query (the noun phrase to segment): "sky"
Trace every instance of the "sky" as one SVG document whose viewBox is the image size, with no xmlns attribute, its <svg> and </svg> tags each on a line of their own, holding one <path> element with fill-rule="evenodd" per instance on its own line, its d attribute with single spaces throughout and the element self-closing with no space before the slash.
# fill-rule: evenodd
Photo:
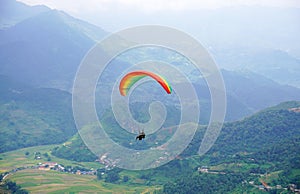
<svg viewBox="0 0 300 194">
<path fill-rule="evenodd" d="M 108 32 L 116 32 L 129 27 L 150 24 L 168 26 L 185 32 L 199 40 L 206 47 L 222 48 L 239 47 L 262 48 L 274 48 L 287 51 L 300 58 L 300 48 L 299 44 L 300 38 L 298 35 L 300 32 L 300 0 L 75 0 L 17 0 L 29 5 L 45 5 L 53 9 L 61 10 L 76 18 L 83 20 L 98 26 Z"/>
<path fill-rule="evenodd" d="M 124 27 L 121 23 L 124 23 L 124 17 L 129 18 L 133 18 L 142 14 L 144 16 L 149 17 L 168 12 L 177 15 L 175 13 L 182 14 L 188 11 L 198 11 L 204 9 L 215 9 L 227 7 L 246 6 L 265 6 L 270 7 L 293 8 L 300 8 L 300 0 L 75 0 L 17 0 L 30 5 L 45 5 L 53 9 L 56 9 L 64 11 L 73 16 L 90 22 L 99 26 L 101 26 L 107 30 L 114 31 Z M 111 24 L 110 20 L 112 20 L 116 18 L 118 18 L 123 22 Z M 135 23 L 139 24 L 138 18 Z M 133 21 L 131 25 L 135 25 Z"/>
<path fill-rule="evenodd" d="M 214 9 L 224 7 L 247 5 L 271 6 L 278 7 L 296 7 L 300 8 L 300 0 L 75 0 L 77 1 L 71 0 L 18 0 L 31 5 L 43 4 L 48 6 L 52 8 L 64 10 L 79 14 L 81 12 L 89 11 L 93 12 L 102 11 L 109 11 L 113 9 L 122 10 L 139 10 L 145 12 L 152 12 L 164 10 L 168 11 L 173 10 L 177 11 L 199 9 L 207 8 L 208 9 Z"/>
</svg>

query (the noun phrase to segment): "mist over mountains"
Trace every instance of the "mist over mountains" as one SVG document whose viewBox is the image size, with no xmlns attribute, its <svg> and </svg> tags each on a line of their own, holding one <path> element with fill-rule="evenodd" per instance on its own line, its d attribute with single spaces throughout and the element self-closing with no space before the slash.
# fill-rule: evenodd
<svg viewBox="0 0 300 194">
<path fill-rule="evenodd" d="M 300 8 L 291 8 L 259 6 L 236 6 L 234 7 L 224 7 L 216 9 L 202 9 L 180 10 L 159 10 L 148 13 L 144 13 L 140 10 L 132 10 L 132 12 L 126 12 L 126 10 L 121 10 L 117 13 L 100 13 L 92 17 L 86 14 L 86 17 L 91 21 L 104 27 L 114 25 L 114 29 L 122 29 L 130 26 L 148 24 L 154 24 L 170 26 L 183 31 L 191 35 L 197 39 L 212 53 L 218 64 L 222 68 L 234 70 L 245 69 L 261 74 L 282 84 L 287 84 L 300 88 L 299 82 L 300 36 L 300 27 L 299 23 L 300 17 Z M 106 21 L 114 21 L 113 24 Z"/>
<path fill-rule="evenodd" d="M 250 71 L 262 75 L 279 83 L 285 85 L 290 85 L 299 88 L 300 84 L 300 60 L 297 58 L 284 51 L 275 49 L 259 49 L 261 48 L 253 49 L 248 49 L 242 48 L 234 49 L 232 48 L 230 49 L 214 51 L 216 61 L 221 67 L 229 70 L 238 71 Z"/>
<path fill-rule="evenodd" d="M 20 83 L 24 83 L 33 87 L 43 87 L 54 88 L 71 91 L 72 86 L 75 74 L 80 63 L 85 54 L 94 44 L 108 33 L 102 29 L 98 27 L 78 19 L 74 18 L 63 12 L 39 6 L 30 7 L 18 2 L 12 1 L 3 1 L 6 9 L 11 9 L 15 11 L 11 12 L 2 12 L 3 18 L 2 23 L 7 27 L 0 30 L 0 59 L 1 63 L 0 70 L 0 74 L 7 76 L 13 80 Z M 300 100 L 300 89 L 290 86 L 280 85 L 283 84 L 291 84 L 298 87 L 299 77 L 299 60 L 282 51 L 270 50 L 242 50 L 232 49 L 224 50 L 211 52 L 216 58 L 217 63 L 228 70 L 222 70 L 226 87 L 228 100 L 228 111 L 227 120 L 235 120 L 272 105 L 289 100 Z M 208 89 L 200 83 L 194 83 L 199 85 L 198 97 L 207 102 L 201 105 L 209 110 L 210 97 Z M 245 67 L 243 71 L 231 71 Z M 205 117 L 209 117 L 209 113 L 203 113 Z M 19 18 L 13 20 L 8 18 Z"/>
<path fill-rule="evenodd" d="M 0 5 L 0 29 L 3 29 L 8 28 L 20 22 L 25 19 L 32 17 L 39 14 L 40 13 L 45 12 L 50 10 L 51 9 L 47 7 L 42 5 L 32 6 L 28 6 L 22 3 L 12 0 L 14 1 L 8 0 L 1 0 Z"/>
<path fill-rule="evenodd" d="M 47 9 L 31 17 L 26 17 L 15 25 L 9 28 L 0 30 L 0 44 L 1 54 L 0 58 L 1 62 L 0 74 L 6 75 L 21 82 L 24 82 L 30 85 L 40 87 L 49 87 L 70 90 L 77 69 L 86 52 L 96 43 L 94 42 L 107 33 L 100 28 L 72 17 L 60 11 Z M 21 6 L 15 6 L 15 11 L 19 10 Z M 20 3 L 14 3 L 17 5 L 24 5 Z M 20 14 L 19 18 L 23 17 Z"/>
</svg>

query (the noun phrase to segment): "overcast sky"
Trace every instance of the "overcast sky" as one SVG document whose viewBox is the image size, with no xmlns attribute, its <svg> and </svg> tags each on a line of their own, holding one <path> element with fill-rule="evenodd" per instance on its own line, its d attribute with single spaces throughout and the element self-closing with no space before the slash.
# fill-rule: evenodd
<svg viewBox="0 0 300 194">
<path fill-rule="evenodd" d="M 48 6 L 52 8 L 59 9 L 67 11 L 79 13 L 83 11 L 90 11 L 94 12 L 101 11 L 111 11 L 112 9 L 125 10 L 138 10 L 146 12 L 153 12 L 163 10 L 174 10 L 178 11 L 207 8 L 212 9 L 223 7 L 246 5 L 272 6 L 277 7 L 296 7 L 300 8 L 300 0 L 75 0 L 77 1 L 71 0 L 18 0 L 31 5 L 43 4 Z"/>
<path fill-rule="evenodd" d="M 300 8 L 300 0 L 75 0 L 17 0 L 30 5 L 38 5 L 42 4 L 54 9 L 62 10 L 73 16 L 90 22 L 100 26 L 108 30 L 114 31 L 124 27 L 119 23 L 115 22 L 116 18 L 124 23 L 124 17 L 128 18 L 137 18 L 131 24 L 129 23 L 125 25 L 139 25 L 141 21 L 138 21 L 140 16 L 151 17 L 152 16 L 157 17 L 157 15 L 168 12 L 177 13 L 182 14 L 187 11 L 194 11 L 204 9 L 215 9 L 227 7 L 246 6 L 261 6 L 291 8 L 289 7 Z M 109 21 L 114 19 L 114 22 Z"/>
</svg>

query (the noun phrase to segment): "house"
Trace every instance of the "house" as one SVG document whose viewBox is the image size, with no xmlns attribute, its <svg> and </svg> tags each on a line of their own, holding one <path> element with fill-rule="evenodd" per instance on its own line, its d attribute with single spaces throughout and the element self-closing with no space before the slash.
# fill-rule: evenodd
<svg viewBox="0 0 300 194">
<path fill-rule="evenodd" d="M 48 170 L 56 168 L 58 165 L 57 163 L 53 162 L 46 162 L 44 163 L 39 163 L 38 169 L 41 170 Z"/>
<path fill-rule="evenodd" d="M 65 171 L 65 168 L 59 164 L 58 165 L 57 167 L 59 171 Z"/>
<path fill-rule="evenodd" d="M 291 112 L 300 113 L 300 107 L 297 107 L 293 108 L 289 108 L 288 110 Z"/>
<path fill-rule="evenodd" d="M 46 162 L 45 161 L 44 166 L 49 166 L 50 170 L 51 169 L 55 168 L 58 164 L 55 162 Z"/>
<path fill-rule="evenodd" d="M 48 167 L 44 166 L 40 166 L 39 165 L 38 170 L 42 170 L 46 171 L 50 170 L 50 167 L 46 166 Z"/>
<path fill-rule="evenodd" d="M 206 166 L 201 166 L 203 167 L 198 167 L 198 172 L 204 173 L 208 173 L 209 168 Z"/>
</svg>

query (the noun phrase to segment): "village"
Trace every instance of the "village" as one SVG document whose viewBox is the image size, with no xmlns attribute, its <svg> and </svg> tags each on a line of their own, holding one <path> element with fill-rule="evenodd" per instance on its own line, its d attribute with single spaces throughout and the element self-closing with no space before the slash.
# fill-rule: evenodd
<svg viewBox="0 0 300 194">
<path fill-rule="evenodd" d="M 93 169 L 86 169 L 82 167 L 76 166 L 75 167 L 69 166 L 64 167 L 62 164 L 59 164 L 55 162 L 43 162 L 45 163 L 40 163 L 36 166 L 34 167 L 37 168 L 39 170 L 45 170 L 43 171 L 54 170 L 56 171 L 70 173 L 80 175 L 96 175 L 97 171 Z"/>
<path fill-rule="evenodd" d="M 98 172 L 94 169 L 88 169 L 83 167 L 77 166 L 74 167 L 70 166 L 66 166 L 62 164 L 59 164 L 56 162 L 51 161 L 51 159 L 47 153 L 43 154 L 42 154 L 39 152 L 35 152 L 34 155 L 34 159 L 38 161 L 43 159 L 48 161 L 46 162 L 39 162 L 36 166 L 32 166 L 32 168 L 36 168 L 36 169 L 45 171 L 52 170 L 69 173 L 81 175 L 96 175 L 96 172 Z"/>
<path fill-rule="evenodd" d="M 78 175 L 82 175 L 97 176 L 97 173 L 101 173 L 101 176 L 113 169 L 116 165 L 114 162 L 110 161 L 106 154 L 102 155 L 97 161 L 105 166 L 102 168 L 96 169 L 90 168 L 90 169 L 79 166 L 80 165 L 74 166 L 66 165 L 53 161 L 51 161 L 50 157 L 46 154 L 42 154 L 38 152 L 34 152 L 34 158 L 37 162 L 36 165 L 19 167 L 11 170 L 2 174 L 2 180 L 0 180 L 0 183 L 3 183 L 8 176 L 22 170 L 29 169 L 34 169 L 42 171 L 55 171 L 64 173 L 68 173 Z M 258 180 L 244 181 L 241 183 L 249 185 L 262 191 L 268 192 L 276 190 L 279 191 L 287 191 L 290 193 L 296 193 L 300 194 L 300 189 L 294 184 L 289 184 L 284 187 L 281 185 L 271 186 L 267 184 L 264 180 L 265 174 L 255 174 L 251 174 L 259 177 Z M 216 174 L 225 175 L 231 172 L 228 172 L 213 170 L 208 166 L 201 166 L 197 168 L 197 172 L 205 174 L 205 173 L 210 174 Z"/>
<path fill-rule="evenodd" d="M 101 173 L 101 175 L 103 175 L 111 168 L 107 168 L 93 169 L 94 168 L 89 169 L 79 166 L 66 166 L 62 164 L 56 163 L 58 162 L 48 161 L 42 161 L 44 162 L 39 162 L 35 165 L 30 166 L 26 166 L 15 168 L 9 171 L 2 174 L 2 180 L 0 180 L 0 182 L 4 182 L 4 181 L 9 175 L 25 169 L 35 169 L 43 171 L 51 171 L 49 170 L 79 175 L 92 175 L 94 176 L 98 174 L 96 173 Z M 34 155 L 34 159 L 37 161 L 47 160 L 51 160 L 49 156 L 47 154 L 43 154 L 43 155 L 39 152 L 35 152 Z"/>
<path fill-rule="evenodd" d="M 41 162 L 36 165 L 30 166 L 25 166 L 16 168 L 2 174 L 3 177 L 2 178 L 1 182 L 3 182 L 9 175 L 17 172 L 22 170 L 29 169 L 35 169 L 43 171 L 49 171 L 51 170 L 61 172 L 74 174 L 79 175 L 95 175 L 97 174 L 97 170 L 93 169 L 87 169 L 82 167 L 76 166 L 75 167 L 69 166 L 64 167 L 64 165 L 56 163 L 57 162 Z M 101 172 L 103 175 L 105 172 L 105 170 L 103 169 L 98 169 L 98 172 Z"/>
</svg>

